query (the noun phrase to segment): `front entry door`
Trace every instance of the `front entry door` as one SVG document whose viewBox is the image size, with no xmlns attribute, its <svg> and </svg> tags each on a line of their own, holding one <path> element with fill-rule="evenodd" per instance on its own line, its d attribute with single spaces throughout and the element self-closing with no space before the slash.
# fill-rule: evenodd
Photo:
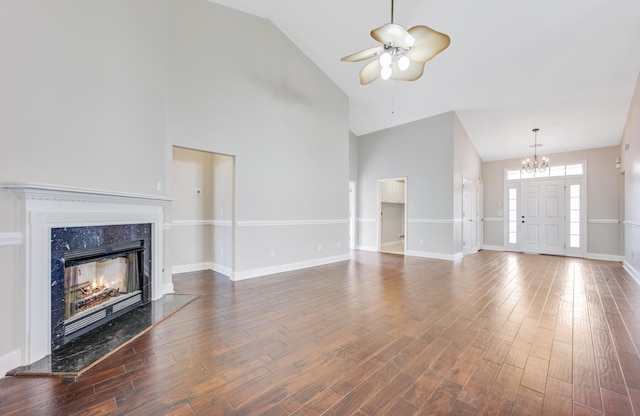
<svg viewBox="0 0 640 416">
<path fill-rule="evenodd" d="M 564 185 L 564 180 L 535 180 L 523 182 L 522 187 L 521 219 L 521 251 L 531 253 L 564 255 L 565 248 Z"/>
</svg>

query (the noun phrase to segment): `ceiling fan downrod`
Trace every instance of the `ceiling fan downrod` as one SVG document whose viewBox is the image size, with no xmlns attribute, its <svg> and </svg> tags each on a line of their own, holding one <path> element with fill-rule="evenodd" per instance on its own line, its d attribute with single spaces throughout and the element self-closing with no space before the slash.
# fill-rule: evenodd
<svg viewBox="0 0 640 416">
<path fill-rule="evenodd" d="M 394 23 L 394 0 L 391 0 L 391 23 Z"/>
</svg>

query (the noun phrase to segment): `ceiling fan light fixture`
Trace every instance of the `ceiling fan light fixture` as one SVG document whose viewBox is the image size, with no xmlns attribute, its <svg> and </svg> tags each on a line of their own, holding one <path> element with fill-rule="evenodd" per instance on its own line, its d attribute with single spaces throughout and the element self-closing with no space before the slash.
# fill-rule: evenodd
<svg viewBox="0 0 640 416">
<path fill-rule="evenodd" d="M 378 58 L 364 66 L 360 72 L 360 81 L 362 85 L 366 85 L 381 77 L 384 81 L 391 78 L 395 80 L 414 81 L 422 76 L 425 63 L 447 48 L 451 42 L 448 35 L 434 30 L 426 26 L 415 26 L 407 30 L 401 25 L 394 23 L 394 1 L 391 0 L 391 22 L 371 31 L 371 37 L 383 45 L 371 48 L 340 58 L 346 62 L 355 62 L 374 58 Z"/>
</svg>

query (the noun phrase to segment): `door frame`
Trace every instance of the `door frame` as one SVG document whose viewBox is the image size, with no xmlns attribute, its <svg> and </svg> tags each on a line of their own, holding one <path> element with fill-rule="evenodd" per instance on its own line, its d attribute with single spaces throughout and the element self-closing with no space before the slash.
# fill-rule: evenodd
<svg viewBox="0 0 640 416">
<path fill-rule="evenodd" d="M 377 216 L 376 220 L 377 224 L 377 234 L 376 238 L 377 242 L 377 251 L 382 253 L 382 187 L 383 182 L 404 181 L 404 239 L 403 254 L 406 254 L 407 250 L 408 232 L 408 220 L 407 216 L 408 208 L 408 177 L 392 177 L 390 178 L 377 179 Z"/>
<path fill-rule="evenodd" d="M 477 210 L 477 183 L 475 187 L 473 178 L 462 176 L 462 216 L 461 239 L 463 257 L 477 252 L 477 226 L 476 222 Z M 465 198 L 465 192 L 468 191 L 469 198 L 468 202 Z M 468 232 L 464 233 L 466 228 Z M 465 246 L 465 242 L 469 243 Z M 471 234 L 468 236 L 465 234 Z M 470 239 L 467 241 L 464 239 Z"/>
<path fill-rule="evenodd" d="M 356 210 L 357 206 L 356 197 L 357 186 L 356 181 L 349 181 L 349 232 L 349 241 L 348 245 L 350 250 L 355 250 L 356 244 Z"/>
<path fill-rule="evenodd" d="M 565 222 L 563 231 L 565 240 L 564 256 L 585 258 L 587 255 L 587 244 L 588 238 L 587 234 L 588 212 L 587 213 L 588 199 L 587 189 L 588 179 L 588 165 L 586 160 L 571 162 L 566 163 L 566 165 L 576 164 L 580 163 L 583 167 L 583 173 L 580 175 L 575 175 L 556 177 L 554 179 L 564 180 L 564 210 Z M 531 178 L 512 180 L 507 181 L 507 171 L 514 169 L 504 169 L 503 206 L 503 249 L 509 251 L 517 251 L 522 252 L 521 244 L 522 228 L 521 218 L 522 196 L 522 184 L 531 181 L 542 181 L 552 179 L 554 177 Z M 570 241 L 569 237 L 570 229 L 568 220 L 570 207 L 568 202 L 569 198 L 569 184 L 580 184 L 580 248 L 570 248 L 568 242 Z M 515 188 L 517 193 L 517 207 L 516 218 L 518 226 L 517 233 L 517 244 L 509 244 L 509 197 L 508 192 L 510 188 Z"/>
</svg>

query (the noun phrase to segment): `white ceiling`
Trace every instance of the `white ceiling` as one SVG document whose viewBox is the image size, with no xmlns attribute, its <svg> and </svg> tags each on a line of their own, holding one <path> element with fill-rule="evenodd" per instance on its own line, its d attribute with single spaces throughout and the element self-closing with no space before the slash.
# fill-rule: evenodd
<svg viewBox="0 0 640 416">
<path fill-rule="evenodd" d="M 367 86 L 359 85 L 359 69 L 367 62 L 353 63 L 340 62 L 341 57 L 379 44 L 368 35 L 371 30 L 390 21 L 391 0 L 327 0 L 305 1 L 281 0 L 211 0 L 217 3 L 270 20 L 349 96 L 350 104 L 350 128 L 357 136 L 449 111 L 455 110 L 483 160 L 488 161 L 524 157 L 532 152 L 533 128 L 539 128 L 538 142 L 544 144 L 538 151 L 545 154 L 619 144 L 640 68 L 640 0 L 432 0 L 396 0 L 394 21 L 406 28 L 422 24 L 451 36 L 451 46 L 427 64 L 423 77 L 415 82 L 389 81 L 378 80 Z"/>
</svg>

